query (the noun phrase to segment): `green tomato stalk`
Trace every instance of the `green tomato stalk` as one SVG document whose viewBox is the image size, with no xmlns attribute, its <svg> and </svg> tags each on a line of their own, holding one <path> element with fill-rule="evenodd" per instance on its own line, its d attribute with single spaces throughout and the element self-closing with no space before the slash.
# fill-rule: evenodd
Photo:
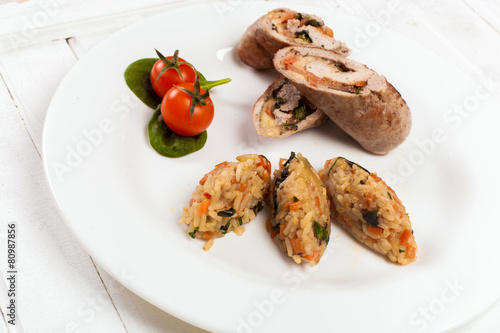
<svg viewBox="0 0 500 333">
<path fill-rule="evenodd" d="M 228 78 L 212 81 L 208 81 L 203 75 L 203 74 L 198 71 L 196 71 L 197 76 L 198 76 L 201 88 L 202 88 L 207 91 L 212 88 L 219 85 L 225 84 L 230 82 L 231 80 L 232 79 Z"/>
<path fill-rule="evenodd" d="M 178 56 L 179 50 L 176 50 L 173 55 L 171 60 L 168 59 L 156 49 L 155 50 L 158 56 L 162 61 L 165 65 L 161 70 L 158 75 L 155 82 L 161 77 L 163 73 L 170 69 L 175 69 L 178 74 L 180 78 L 184 80 L 179 66 L 183 64 L 189 65 L 190 66 L 194 68 L 192 65 L 187 62 L 178 60 Z"/>
</svg>

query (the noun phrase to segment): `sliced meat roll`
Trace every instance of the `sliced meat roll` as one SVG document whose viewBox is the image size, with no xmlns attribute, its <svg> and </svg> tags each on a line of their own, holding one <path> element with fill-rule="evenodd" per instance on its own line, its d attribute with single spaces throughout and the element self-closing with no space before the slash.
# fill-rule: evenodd
<svg viewBox="0 0 500 333">
<path fill-rule="evenodd" d="M 405 207 L 392 189 L 380 178 L 359 165 L 341 157 L 337 157 L 325 162 L 324 168 L 319 174 L 326 187 L 328 195 L 331 200 L 332 217 L 359 241 L 374 250 L 386 256 L 392 261 L 404 265 L 408 264 L 416 260 L 417 246 L 409 217 L 406 213 Z"/>
<path fill-rule="evenodd" d="M 241 60 L 246 64 L 257 69 L 272 68 L 272 58 L 275 52 L 284 47 L 292 45 L 300 45 L 312 47 L 318 47 L 330 50 L 344 56 L 350 55 L 351 50 L 342 42 L 338 41 L 334 38 L 332 30 L 325 25 L 322 19 L 314 15 L 301 13 L 285 8 L 281 8 L 271 11 L 259 19 L 249 27 L 242 37 L 238 49 L 238 54 Z"/>
<path fill-rule="evenodd" d="M 400 145 L 407 137 L 411 128 L 411 118 L 410 109 L 397 90 L 381 75 L 355 61 L 326 50 L 302 47 L 289 47 L 279 50 L 276 54 L 274 60 L 275 68 L 292 83 L 311 101 L 342 129 L 369 151 L 378 154 L 385 154 Z"/>
<path fill-rule="evenodd" d="M 255 36 L 255 32 L 258 27 L 262 18 L 258 20 L 247 29 L 241 38 L 240 43 L 238 47 L 238 55 L 241 60 L 247 65 L 257 69 L 264 69 L 273 68 L 273 64 L 272 59 L 274 54 L 270 53 L 262 46 L 256 41 Z"/>
<path fill-rule="evenodd" d="M 258 134 L 264 137 L 277 138 L 284 138 L 289 136 L 294 133 L 310 128 L 318 126 L 328 120 L 327 116 L 319 110 L 305 98 L 296 87 L 281 75 L 272 83 L 261 97 L 257 101 L 254 106 L 253 113 L 253 120 L 254 126 Z"/>
</svg>

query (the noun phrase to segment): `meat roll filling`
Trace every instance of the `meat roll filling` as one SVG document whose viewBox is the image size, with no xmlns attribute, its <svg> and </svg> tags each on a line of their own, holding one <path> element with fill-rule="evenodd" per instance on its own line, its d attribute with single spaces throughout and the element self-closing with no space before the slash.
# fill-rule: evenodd
<svg viewBox="0 0 500 333">
<path fill-rule="evenodd" d="M 257 69 L 272 68 L 272 58 L 275 52 L 284 47 L 291 45 L 313 47 L 325 49 L 332 51 L 343 56 L 348 56 L 351 51 L 346 44 L 335 39 L 332 29 L 326 26 L 321 18 L 314 15 L 296 12 L 287 8 L 278 8 L 264 15 L 251 25 L 242 36 L 238 49 L 238 54 L 241 60 L 246 64 Z"/>
<path fill-rule="evenodd" d="M 320 111 L 306 98 L 296 89 L 294 85 L 284 78 L 280 77 L 274 82 L 255 104 L 254 109 L 254 126 L 258 134 L 265 137 L 278 138 L 283 138 L 302 130 L 320 125 L 329 118 Z"/>
</svg>

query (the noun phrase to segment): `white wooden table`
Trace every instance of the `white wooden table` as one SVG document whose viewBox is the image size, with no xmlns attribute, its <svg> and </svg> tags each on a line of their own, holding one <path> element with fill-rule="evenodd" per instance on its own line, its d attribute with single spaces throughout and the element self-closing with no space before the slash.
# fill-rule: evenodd
<svg viewBox="0 0 500 333">
<path fill-rule="evenodd" d="M 198 328 L 193 327 L 151 305 L 126 289 L 101 269 L 76 241 L 65 225 L 52 201 L 42 170 L 41 147 L 41 133 L 48 105 L 54 91 L 68 70 L 95 45 L 118 29 L 161 11 L 201 1 L 120 0 L 26 0 L 22 1 L 0 0 L 0 251 L 0 308 L 2 315 L 0 322 L 0 332 L 201 332 Z M 462 70 L 486 86 L 500 74 L 500 2 L 496 0 L 386 0 L 374 2 L 369 0 L 315 0 L 307 3 L 361 17 L 376 25 L 387 27 L 411 37 L 453 62 Z M 17 318 L 15 326 L 9 324 L 7 256 L 6 248 L 8 223 L 16 223 L 18 272 L 17 297 Z M 460 333 L 500 332 L 500 303 L 460 329 Z M 215 4 L 226 8 L 238 5 L 238 0 L 224 0 Z M 500 88 L 491 86 L 492 97 L 500 102 Z"/>
</svg>

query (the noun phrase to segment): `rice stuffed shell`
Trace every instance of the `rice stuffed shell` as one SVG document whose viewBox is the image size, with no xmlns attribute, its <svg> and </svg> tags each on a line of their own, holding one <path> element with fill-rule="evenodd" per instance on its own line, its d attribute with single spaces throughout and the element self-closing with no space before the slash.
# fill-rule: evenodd
<svg viewBox="0 0 500 333">
<path fill-rule="evenodd" d="M 416 260 L 417 246 L 409 217 L 404 206 L 394 191 L 380 178 L 359 165 L 341 157 L 337 157 L 326 162 L 320 176 L 326 187 L 332 204 L 332 216 L 336 221 L 353 235 L 356 239 L 370 248 L 386 256 L 392 261 L 404 265 L 408 264 Z"/>
<path fill-rule="evenodd" d="M 243 225 L 253 220 L 257 214 L 264 206 L 266 196 L 269 190 L 270 181 L 271 164 L 264 155 L 248 154 L 237 157 L 237 162 L 223 162 L 215 166 L 213 170 L 203 176 L 195 190 L 188 206 L 184 207 L 180 223 L 188 225 L 188 235 L 193 238 L 200 238 L 207 241 L 203 248 L 208 251 L 213 244 L 215 238 L 222 237 L 232 231 L 241 236 L 246 229 Z"/>
<path fill-rule="evenodd" d="M 321 180 L 318 173 L 300 153 L 296 155 L 293 152 L 288 160 L 281 159 L 279 169 L 275 171 L 272 186 L 272 192 L 270 197 L 272 218 L 267 221 L 267 229 L 277 246 L 297 263 L 307 262 L 311 266 L 316 265 L 320 260 L 326 248 L 330 234 L 330 209 L 326 189 Z"/>
</svg>

